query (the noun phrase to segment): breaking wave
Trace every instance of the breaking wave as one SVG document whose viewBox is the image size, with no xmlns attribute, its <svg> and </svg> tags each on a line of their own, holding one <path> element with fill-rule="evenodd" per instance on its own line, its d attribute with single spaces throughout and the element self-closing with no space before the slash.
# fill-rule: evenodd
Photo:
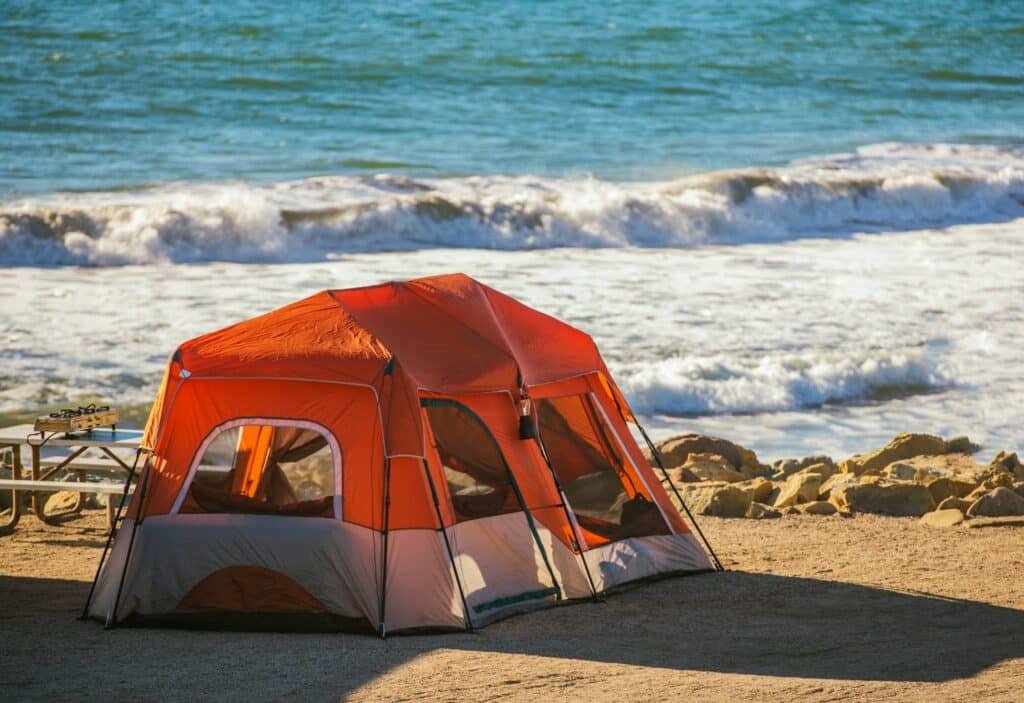
<svg viewBox="0 0 1024 703">
<path fill-rule="evenodd" d="M 954 385 L 953 372 L 916 350 L 821 356 L 793 354 L 768 356 L 745 363 L 733 356 L 679 357 L 615 369 L 617 379 L 634 409 L 640 413 L 683 416 L 784 411 L 816 407 L 827 404 L 888 399 L 941 390 Z"/>
<path fill-rule="evenodd" d="M 905 230 L 970 222 L 1002 221 L 1024 216 L 1024 149 L 992 146 L 880 144 L 859 149 L 854 153 L 797 162 L 781 168 L 711 172 L 663 182 L 609 182 L 590 177 L 560 178 L 485 176 L 422 180 L 387 175 L 323 177 L 272 184 L 234 182 L 170 184 L 128 192 L 65 194 L 0 203 L 0 265 L 109 265 L 217 261 L 262 262 L 316 261 L 347 253 L 449 247 L 516 250 L 557 247 L 686 247 L 784 241 L 805 237 L 836 237 L 858 232 Z"/>
</svg>

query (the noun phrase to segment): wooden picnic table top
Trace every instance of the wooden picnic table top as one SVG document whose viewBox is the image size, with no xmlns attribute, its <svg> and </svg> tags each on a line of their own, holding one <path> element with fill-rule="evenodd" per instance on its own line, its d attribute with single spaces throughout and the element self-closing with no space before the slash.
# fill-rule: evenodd
<svg viewBox="0 0 1024 703">
<path fill-rule="evenodd" d="M 52 447 L 76 447 L 91 446 L 137 450 L 142 442 L 143 431 L 130 429 L 121 429 L 113 430 L 108 427 L 95 428 L 90 432 L 79 432 L 69 436 L 59 433 L 48 440 L 45 446 Z M 7 427 L 0 428 L 0 445 L 28 444 L 28 437 L 35 432 L 32 424 L 21 424 Z"/>
</svg>

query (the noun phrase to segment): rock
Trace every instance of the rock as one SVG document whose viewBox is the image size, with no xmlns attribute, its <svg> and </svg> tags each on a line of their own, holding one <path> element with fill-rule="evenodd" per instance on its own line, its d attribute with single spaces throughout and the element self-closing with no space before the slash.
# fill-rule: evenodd
<svg viewBox="0 0 1024 703">
<path fill-rule="evenodd" d="M 668 473 L 672 481 L 676 483 L 690 483 L 699 482 L 702 480 L 686 467 L 681 466 L 669 470 Z"/>
<path fill-rule="evenodd" d="M 855 474 L 849 473 L 836 473 L 824 481 L 819 490 L 818 500 L 829 500 L 832 490 L 837 487 L 845 485 L 857 484 L 859 480 Z"/>
<path fill-rule="evenodd" d="M 823 455 L 807 456 L 802 459 L 787 459 L 774 462 L 772 466 L 774 472 L 772 476 L 773 480 L 782 480 L 793 474 L 801 471 L 819 473 L 824 479 L 838 471 L 838 467 L 830 456 Z"/>
<path fill-rule="evenodd" d="M 875 513 L 899 516 L 910 516 L 919 517 L 932 510 L 934 503 L 926 487 L 920 484 L 875 482 L 846 485 L 832 489 L 830 500 L 840 509 L 848 509 L 855 512 Z"/>
<path fill-rule="evenodd" d="M 927 513 L 920 520 L 921 524 L 933 527 L 952 527 L 961 524 L 964 520 L 964 513 L 958 509 L 942 509 Z"/>
<path fill-rule="evenodd" d="M 967 520 L 962 523 L 962 527 L 974 528 L 1008 526 L 1014 527 L 1019 526 L 1024 527 L 1024 516 L 1007 516 L 1005 517 L 984 517 Z"/>
<path fill-rule="evenodd" d="M 762 477 L 758 477 L 739 483 L 733 484 L 738 488 L 742 489 L 750 494 L 752 502 L 757 503 L 768 503 L 775 488 L 772 482 Z"/>
<path fill-rule="evenodd" d="M 780 509 L 781 515 L 793 515 L 800 514 L 800 510 L 795 506 L 788 506 Z"/>
<path fill-rule="evenodd" d="M 914 481 L 917 472 L 917 468 L 910 464 L 905 462 L 894 462 L 881 471 L 882 475 L 894 480 L 909 481 Z"/>
<path fill-rule="evenodd" d="M 46 500 L 44 509 L 44 513 L 51 515 L 55 515 L 73 510 L 77 506 L 79 498 L 79 494 L 71 491 L 58 491 L 49 496 Z"/>
<path fill-rule="evenodd" d="M 997 487 L 977 499 L 968 509 L 967 514 L 972 517 L 998 517 L 1024 515 L 1024 498 L 1011 489 L 1004 487 Z"/>
<path fill-rule="evenodd" d="M 752 502 L 745 516 L 752 519 L 771 519 L 781 517 L 782 513 L 772 507 L 760 502 Z"/>
<path fill-rule="evenodd" d="M 925 484 L 935 503 L 938 504 L 950 497 L 961 498 L 971 493 L 975 487 L 975 483 L 955 478 L 946 477 L 933 480 Z"/>
<path fill-rule="evenodd" d="M 946 453 L 973 454 L 980 450 L 980 446 L 974 443 L 966 436 L 957 436 L 946 441 Z"/>
<path fill-rule="evenodd" d="M 1016 453 L 999 452 L 989 465 L 989 469 L 1000 469 L 1009 473 L 1013 474 L 1018 481 L 1024 481 L 1024 464 L 1021 463 Z"/>
<path fill-rule="evenodd" d="M 853 473 L 879 473 L 891 463 L 904 460 L 923 455 L 939 455 L 948 453 L 947 444 L 941 437 L 923 434 L 899 434 L 884 447 L 866 455 L 855 455 L 843 463 L 842 470 Z"/>
<path fill-rule="evenodd" d="M 744 517 L 751 504 L 751 497 L 746 491 L 724 482 L 683 483 L 679 488 L 679 492 L 689 508 L 696 514 L 723 517 Z"/>
<path fill-rule="evenodd" d="M 738 471 L 722 456 L 711 453 L 689 453 L 686 462 L 681 468 L 687 470 L 697 477 L 702 481 L 724 481 L 730 483 L 743 481 L 748 477 Z"/>
<path fill-rule="evenodd" d="M 941 510 L 956 509 L 965 514 L 972 502 L 956 496 L 949 496 L 936 505 L 936 511 Z"/>
<path fill-rule="evenodd" d="M 817 474 L 803 473 L 797 473 L 790 476 L 780 490 L 773 503 L 776 508 L 788 507 L 801 503 L 811 502 L 817 500 L 821 483 L 821 476 Z"/>
<path fill-rule="evenodd" d="M 837 508 L 830 502 L 819 500 L 797 506 L 799 511 L 804 514 L 811 515 L 820 515 L 824 516 L 833 515 L 837 512 Z"/>
</svg>

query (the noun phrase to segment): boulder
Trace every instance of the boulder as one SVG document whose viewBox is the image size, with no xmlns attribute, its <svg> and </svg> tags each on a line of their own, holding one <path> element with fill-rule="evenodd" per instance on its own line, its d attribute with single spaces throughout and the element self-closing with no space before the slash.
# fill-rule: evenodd
<svg viewBox="0 0 1024 703">
<path fill-rule="evenodd" d="M 770 481 L 762 477 L 757 477 L 734 485 L 738 488 L 742 489 L 750 494 L 752 502 L 757 503 L 768 503 L 775 488 L 774 484 Z"/>
<path fill-rule="evenodd" d="M 966 436 L 957 436 L 946 441 L 946 453 L 974 454 L 979 451 L 980 446 L 972 441 Z"/>
<path fill-rule="evenodd" d="M 859 479 L 855 474 L 849 473 L 836 473 L 825 480 L 819 488 L 818 500 L 829 500 L 832 489 L 845 485 L 850 485 L 859 483 Z"/>
<path fill-rule="evenodd" d="M 702 481 L 721 481 L 732 483 L 743 481 L 748 477 L 738 471 L 722 456 L 711 453 L 690 453 L 687 458 L 686 462 L 681 468 L 687 470 Z"/>
<path fill-rule="evenodd" d="M 971 493 L 977 484 L 969 481 L 951 477 L 945 477 L 936 479 L 925 483 L 934 502 L 938 504 L 950 497 L 961 498 Z"/>
<path fill-rule="evenodd" d="M 926 487 L 920 484 L 872 482 L 868 483 L 848 484 L 832 489 L 830 499 L 838 508 L 859 512 L 883 514 L 887 515 L 920 517 L 933 509 L 934 503 Z"/>
<path fill-rule="evenodd" d="M 44 508 L 44 513 L 50 515 L 54 515 L 71 511 L 76 508 L 79 500 L 79 494 L 71 491 L 58 491 L 47 497 Z"/>
<path fill-rule="evenodd" d="M 724 482 L 683 483 L 679 488 L 680 494 L 692 512 L 696 514 L 723 517 L 744 517 L 751 504 L 751 497 L 746 491 Z"/>
<path fill-rule="evenodd" d="M 962 523 L 963 527 L 971 528 L 994 527 L 1024 527 L 1024 516 L 1007 516 L 1005 517 L 983 517 L 966 520 Z"/>
<path fill-rule="evenodd" d="M 753 451 L 724 439 L 699 435 L 685 435 L 668 439 L 656 445 L 667 469 L 684 465 L 691 454 L 714 454 L 723 458 L 736 470 L 743 474 L 747 478 L 770 473 L 770 467 L 760 463 Z"/>
<path fill-rule="evenodd" d="M 780 490 L 773 503 L 776 508 L 788 507 L 817 500 L 822 480 L 820 475 L 808 473 L 797 473 L 790 476 Z"/>
<path fill-rule="evenodd" d="M 952 527 L 961 524 L 964 520 L 964 513 L 958 509 L 942 509 L 927 513 L 921 517 L 921 524 L 933 527 Z"/>
<path fill-rule="evenodd" d="M 836 514 L 837 508 L 830 502 L 818 500 L 796 506 L 801 513 L 809 515 L 819 515 L 826 516 Z"/>
<path fill-rule="evenodd" d="M 1019 481 L 1024 481 L 1024 464 L 1021 463 L 1016 453 L 999 452 L 989 465 L 989 469 L 999 469 L 1012 474 Z"/>
<path fill-rule="evenodd" d="M 781 517 L 782 513 L 770 506 L 760 502 L 752 502 L 745 516 L 752 519 L 771 519 Z"/>
<path fill-rule="evenodd" d="M 807 456 L 802 459 L 788 459 L 776 461 L 772 465 L 773 472 L 772 476 L 773 480 L 782 480 L 795 473 L 815 468 L 810 472 L 819 473 L 824 479 L 838 471 L 838 467 L 831 457 L 824 455 Z"/>
<path fill-rule="evenodd" d="M 1011 489 L 1004 487 L 997 487 L 981 496 L 968 508 L 967 515 L 974 517 L 999 517 L 1024 515 L 1024 498 Z"/>
<path fill-rule="evenodd" d="M 696 475 L 686 467 L 681 466 L 669 470 L 668 473 L 672 481 L 676 483 L 691 483 L 700 482 L 701 478 Z M 664 484 L 664 479 L 661 480 Z"/>
<path fill-rule="evenodd" d="M 966 512 L 972 503 L 972 502 L 956 496 L 949 496 L 936 505 L 936 511 L 941 510 L 956 509 L 966 514 Z"/>
<path fill-rule="evenodd" d="M 940 437 L 926 434 L 899 434 L 884 447 L 866 455 L 855 455 L 841 464 L 841 470 L 857 474 L 868 473 L 879 473 L 892 463 L 905 460 L 924 455 L 940 455 L 950 453 L 951 449 L 949 444 Z M 960 440 L 952 449 L 961 448 Z"/>
<path fill-rule="evenodd" d="M 892 480 L 909 481 L 913 481 L 917 473 L 917 468 L 910 464 L 905 462 L 894 462 L 881 471 L 882 475 Z"/>
</svg>

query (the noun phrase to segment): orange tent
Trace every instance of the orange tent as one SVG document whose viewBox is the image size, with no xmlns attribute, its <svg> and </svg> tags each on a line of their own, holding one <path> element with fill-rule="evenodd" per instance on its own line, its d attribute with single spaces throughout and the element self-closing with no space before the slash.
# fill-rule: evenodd
<svg viewBox="0 0 1024 703">
<path fill-rule="evenodd" d="M 627 428 L 634 419 L 590 336 L 461 274 L 325 292 L 187 342 L 174 351 L 146 429 L 147 459 L 109 558 L 102 564 L 87 613 L 112 623 L 360 629 L 379 632 L 478 627 L 504 615 L 547 604 L 598 596 L 617 586 L 662 574 L 708 570 L 712 564 L 667 495 Z"/>
</svg>

